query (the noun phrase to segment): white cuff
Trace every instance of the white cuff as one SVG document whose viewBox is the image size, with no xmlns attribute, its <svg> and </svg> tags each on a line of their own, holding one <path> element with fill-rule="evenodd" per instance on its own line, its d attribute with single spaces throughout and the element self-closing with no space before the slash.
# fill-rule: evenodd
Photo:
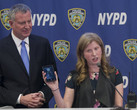
<svg viewBox="0 0 137 110">
<path fill-rule="evenodd" d="M 44 93 L 41 91 L 39 91 L 42 95 L 43 98 L 45 98 Z"/>
<path fill-rule="evenodd" d="M 19 104 L 20 104 L 20 99 L 22 95 L 21 93 L 18 98 L 16 103 Z"/>
</svg>

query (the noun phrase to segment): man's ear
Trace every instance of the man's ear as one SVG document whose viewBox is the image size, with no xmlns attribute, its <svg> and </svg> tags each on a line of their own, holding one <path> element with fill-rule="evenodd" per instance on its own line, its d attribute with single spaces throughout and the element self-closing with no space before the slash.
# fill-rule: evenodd
<svg viewBox="0 0 137 110">
<path fill-rule="evenodd" d="M 11 20 L 9 20 L 10 27 L 12 28 L 13 26 L 13 21 Z"/>
</svg>

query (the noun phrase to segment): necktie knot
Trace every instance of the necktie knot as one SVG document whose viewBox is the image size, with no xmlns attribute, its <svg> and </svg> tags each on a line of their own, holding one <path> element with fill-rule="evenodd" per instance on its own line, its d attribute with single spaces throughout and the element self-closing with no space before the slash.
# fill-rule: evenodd
<svg viewBox="0 0 137 110">
<path fill-rule="evenodd" d="M 25 46 L 25 43 L 27 42 L 23 41 L 21 43 L 22 46 Z"/>
<path fill-rule="evenodd" d="M 21 46 L 21 57 L 25 66 L 28 73 L 29 75 L 29 59 L 25 45 L 25 41 L 22 41 L 21 44 L 22 48 Z"/>
</svg>

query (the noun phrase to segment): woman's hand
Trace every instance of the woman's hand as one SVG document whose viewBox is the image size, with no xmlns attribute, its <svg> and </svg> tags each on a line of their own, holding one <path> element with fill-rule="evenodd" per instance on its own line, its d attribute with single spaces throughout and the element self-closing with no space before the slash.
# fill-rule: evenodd
<svg viewBox="0 0 137 110">
<path fill-rule="evenodd" d="M 52 91 L 53 91 L 59 88 L 58 81 L 58 77 L 56 71 L 54 73 L 56 77 L 56 79 L 57 80 L 53 81 L 48 82 L 50 81 L 46 81 L 46 74 L 43 70 L 42 72 L 43 78 L 45 83 L 49 86 Z"/>
</svg>

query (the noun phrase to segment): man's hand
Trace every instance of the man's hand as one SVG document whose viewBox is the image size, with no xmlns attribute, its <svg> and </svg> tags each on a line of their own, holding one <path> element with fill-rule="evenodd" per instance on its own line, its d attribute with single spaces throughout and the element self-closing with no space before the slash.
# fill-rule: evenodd
<svg viewBox="0 0 137 110">
<path fill-rule="evenodd" d="M 45 100 L 42 96 L 42 94 L 40 93 L 30 93 L 32 94 L 28 94 L 24 96 L 21 96 L 20 101 L 20 103 L 28 107 L 29 108 L 38 108 L 42 106 L 44 104 Z"/>
</svg>

